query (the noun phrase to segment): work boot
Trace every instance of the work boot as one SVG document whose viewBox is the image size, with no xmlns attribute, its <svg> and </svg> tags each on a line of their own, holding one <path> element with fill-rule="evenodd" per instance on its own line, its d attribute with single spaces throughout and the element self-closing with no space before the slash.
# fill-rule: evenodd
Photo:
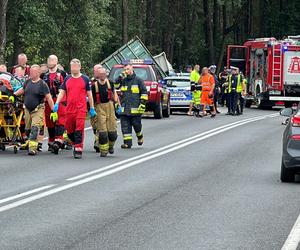
<svg viewBox="0 0 300 250">
<path fill-rule="evenodd" d="M 130 149 L 131 147 L 132 146 L 125 143 L 121 145 L 121 148 L 124 149 Z"/>
<path fill-rule="evenodd" d="M 141 146 L 143 145 L 144 141 L 144 140 L 145 139 L 142 138 L 138 139 L 138 145 Z"/>
<path fill-rule="evenodd" d="M 211 115 L 211 118 L 215 118 L 216 116 L 215 112 L 214 114 L 213 112 Z"/>
<path fill-rule="evenodd" d="M 60 147 L 60 143 L 58 142 L 54 142 L 52 146 L 52 153 L 55 153 L 53 154 L 58 155 Z"/>
<path fill-rule="evenodd" d="M 109 148 L 109 154 L 114 154 L 114 148 Z"/>
<path fill-rule="evenodd" d="M 108 153 L 109 152 L 105 152 L 103 151 L 101 152 L 100 153 L 100 157 L 107 157 Z"/>
<path fill-rule="evenodd" d="M 40 152 L 42 152 L 42 143 L 38 143 L 37 151 Z"/>
<path fill-rule="evenodd" d="M 28 146 L 28 155 L 29 155 L 33 156 L 37 154 L 37 151 L 38 143 L 34 141 L 29 141 Z"/>
<path fill-rule="evenodd" d="M 100 149 L 97 141 L 95 139 L 94 144 L 94 148 L 97 153 L 101 152 L 100 151 Z"/>
<path fill-rule="evenodd" d="M 50 152 L 54 151 L 52 150 L 53 144 L 53 142 L 49 142 L 51 143 L 48 143 L 48 151 Z"/>
<path fill-rule="evenodd" d="M 31 149 L 28 150 L 28 155 L 34 156 L 34 154 L 35 156 L 37 152 L 35 150 Z"/>
<path fill-rule="evenodd" d="M 74 158 L 77 159 L 81 159 L 82 157 L 82 151 L 79 151 L 74 148 L 73 153 Z"/>
</svg>

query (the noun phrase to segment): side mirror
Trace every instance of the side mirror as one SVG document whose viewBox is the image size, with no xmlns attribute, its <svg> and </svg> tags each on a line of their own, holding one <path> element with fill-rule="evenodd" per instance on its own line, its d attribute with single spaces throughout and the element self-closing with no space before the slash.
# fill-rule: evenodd
<svg viewBox="0 0 300 250">
<path fill-rule="evenodd" d="M 290 117 L 293 113 L 294 112 L 292 108 L 285 108 L 280 111 L 280 115 L 286 117 Z"/>
</svg>

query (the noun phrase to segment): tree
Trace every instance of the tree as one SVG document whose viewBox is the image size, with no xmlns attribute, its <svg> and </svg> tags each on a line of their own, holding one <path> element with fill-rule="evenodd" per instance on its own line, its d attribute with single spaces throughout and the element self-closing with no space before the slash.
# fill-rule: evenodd
<svg viewBox="0 0 300 250">
<path fill-rule="evenodd" d="M 123 23 L 122 27 L 123 31 L 123 43 L 127 43 L 128 41 L 128 0 L 122 0 L 122 19 Z"/>
<path fill-rule="evenodd" d="M 7 8 L 8 0 L 0 0 L 0 63 L 4 63 L 5 61 L 5 57 L 6 39 L 6 18 Z"/>
</svg>

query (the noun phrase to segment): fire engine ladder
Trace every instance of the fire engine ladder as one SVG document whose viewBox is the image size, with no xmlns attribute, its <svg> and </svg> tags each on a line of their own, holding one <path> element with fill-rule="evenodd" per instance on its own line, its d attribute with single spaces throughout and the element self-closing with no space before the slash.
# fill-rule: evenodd
<svg viewBox="0 0 300 250">
<path fill-rule="evenodd" d="M 272 86 L 275 88 L 279 88 L 280 84 L 281 86 L 282 75 L 281 77 L 282 67 L 282 45 L 280 44 L 275 44 L 273 50 L 273 59 L 272 76 Z"/>
</svg>

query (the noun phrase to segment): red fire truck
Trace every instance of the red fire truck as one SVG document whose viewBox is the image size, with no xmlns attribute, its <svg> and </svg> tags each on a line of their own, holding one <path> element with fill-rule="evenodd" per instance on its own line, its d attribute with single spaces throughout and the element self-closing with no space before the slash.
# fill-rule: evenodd
<svg viewBox="0 0 300 250">
<path fill-rule="evenodd" d="M 260 38 L 246 41 L 243 46 L 233 45 L 229 45 L 227 52 L 227 65 L 228 67 L 232 66 L 239 67 L 247 80 L 248 84 L 247 86 L 248 94 L 246 98 L 246 106 L 249 107 L 253 104 L 255 104 L 260 108 L 270 108 L 280 103 L 288 107 L 300 101 L 300 36 L 290 36 L 283 40 L 278 40 L 274 38 Z"/>
</svg>

